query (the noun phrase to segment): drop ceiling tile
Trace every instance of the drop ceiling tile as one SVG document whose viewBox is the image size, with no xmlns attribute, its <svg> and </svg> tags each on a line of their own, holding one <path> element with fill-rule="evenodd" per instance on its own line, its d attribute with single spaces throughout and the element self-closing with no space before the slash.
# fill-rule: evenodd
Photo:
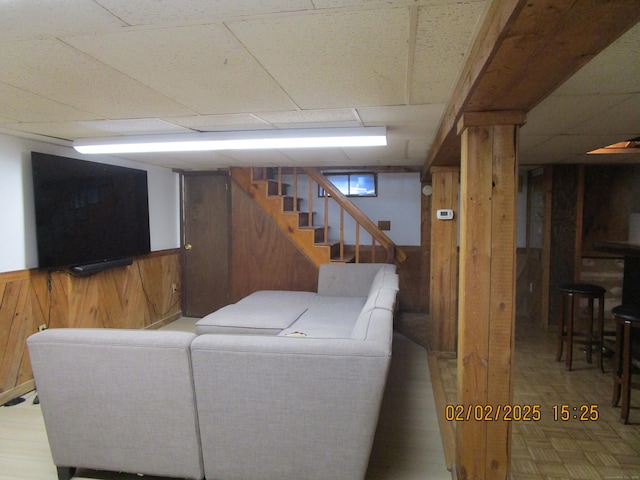
<svg viewBox="0 0 640 480">
<path fill-rule="evenodd" d="M 202 131 L 248 130 L 270 128 L 269 125 L 254 115 L 244 114 L 239 114 L 235 115 L 209 115 L 169 118 L 164 120 L 190 129 Z"/>
<path fill-rule="evenodd" d="M 610 109 L 598 111 L 594 110 L 593 115 L 590 119 L 578 124 L 567 130 L 569 133 L 580 134 L 609 134 L 618 135 L 629 139 L 640 136 L 640 92 L 634 95 L 628 96 L 620 96 L 624 100 L 611 105 Z"/>
<path fill-rule="evenodd" d="M 385 9 L 306 14 L 228 22 L 227 26 L 260 63 L 302 109 L 340 108 L 347 106 L 366 106 L 404 103 L 409 30 L 409 8 L 391 8 Z"/>
<path fill-rule="evenodd" d="M 569 133 L 579 133 L 575 127 L 595 116 L 600 116 L 604 112 L 616 105 L 623 104 L 631 95 L 561 95 L 555 94 L 548 97 L 527 114 L 526 124 L 522 127 L 521 132 L 528 135 L 552 134 L 560 132 Z"/>
<path fill-rule="evenodd" d="M 387 146 L 373 147 L 357 147 L 344 149 L 344 153 L 351 160 L 351 164 L 356 165 L 397 165 L 406 163 L 407 141 L 403 138 L 394 137 L 392 134 L 388 134 L 387 142 Z"/>
<path fill-rule="evenodd" d="M 415 52 L 410 95 L 410 103 L 415 104 L 438 103 L 446 103 L 456 82 L 468 50 L 473 40 L 476 29 L 485 7 L 485 1 L 470 1 L 465 3 L 439 4 L 419 7 Z"/>
<path fill-rule="evenodd" d="M 0 28 L 0 43 L 31 39 L 88 33 L 122 28 L 126 24 L 116 17 L 110 14 L 94 2 L 83 0 L 48 1 L 37 0 L 1 1 Z"/>
<path fill-rule="evenodd" d="M 554 156 L 554 158 L 565 158 L 569 156 L 586 154 L 589 151 L 593 150 L 602 146 L 611 144 L 625 139 L 619 137 L 607 135 L 567 135 L 563 134 L 551 137 L 546 141 L 535 146 L 527 150 L 527 155 L 537 155 L 543 160 L 548 156 Z"/>
<path fill-rule="evenodd" d="M 409 140 L 407 147 L 407 156 L 408 164 L 413 165 L 422 165 L 426 160 L 428 152 L 432 142 L 428 141 Z"/>
<path fill-rule="evenodd" d="M 150 25 L 188 23 L 207 23 L 218 19 L 246 15 L 260 15 L 314 9 L 312 0 L 206 0 L 188 0 L 159 2 L 155 0 L 94 0 L 99 4 L 130 25 Z"/>
<path fill-rule="evenodd" d="M 326 109 L 324 110 L 306 110 L 260 113 L 258 116 L 267 123 L 282 128 L 339 127 L 353 127 L 362 126 L 353 109 Z"/>
<path fill-rule="evenodd" d="M 319 148 L 315 149 L 284 149 L 279 152 L 289 160 L 286 165 L 291 166 L 340 166 L 349 165 L 349 157 L 345 154 L 348 149 L 330 148 Z"/>
<path fill-rule="evenodd" d="M 313 0 L 314 5 L 317 9 L 340 8 L 351 8 L 362 7 L 371 8 L 381 6 L 385 7 L 394 6 L 406 6 L 408 7 L 433 4 L 435 0 Z M 438 0 L 437 3 L 444 4 L 474 3 L 482 0 L 466 0 L 461 2 L 461 0 Z"/>
<path fill-rule="evenodd" d="M 555 93 L 561 95 L 631 93 L 640 91 L 640 63 L 635 60 L 640 44 L 640 22 L 588 63 L 572 77 L 557 89 Z"/>
<path fill-rule="evenodd" d="M 445 104 L 435 104 L 431 105 L 392 106 L 384 107 L 363 107 L 356 109 L 365 126 L 385 126 L 390 130 L 408 137 L 417 136 L 430 141 L 437 130 L 443 113 L 446 106 Z"/>
<path fill-rule="evenodd" d="M 2 115 L 7 119 L 11 119 L 11 122 L 34 122 L 87 120 L 98 119 L 99 117 L 89 113 L 26 91 L 6 84 L 0 83 L 0 98 L 2 98 Z"/>
<path fill-rule="evenodd" d="M 22 123 L 6 124 L 2 127 L 22 132 L 67 140 L 71 141 L 75 139 L 86 137 L 97 137 L 106 136 L 104 131 L 92 128 L 82 124 L 81 122 L 49 122 L 37 123 L 33 122 L 31 123 Z"/>
<path fill-rule="evenodd" d="M 93 114 L 105 118 L 133 118 L 186 115 L 192 112 L 175 102 L 100 62 L 95 60 L 60 42 L 53 40 L 36 40 L 31 41 L 7 43 L 0 45 L 0 82 L 15 86 L 27 91 Z"/>
<path fill-rule="evenodd" d="M 192 131 L 192 130 L 158 119 L 150 118 L 145 119 L 106 120 L 86 122 L 79 122 L 81 125 L 104 132 L 108 134 L 123 135 L 136 135 L 153 134 L 176 133 L 187 133 Z"/>
<path fill-rule="evenodd" d="M 279 86 L 225 28 L 218 25 L 199 25 L 179 28 L 135 30 L 112 34 L 66 38 L 69 44 L 147 86 L 175 100 L 193 111 L 203 115 L 212 114 L 246 113 L 257 111 L 288 110 L 296 107 Z"/>
<path fill-rule="evenodd" d="M 525 133 L 524 129 L 522 129 L 519 141 L 519 154 L 528 153 L 534 150 L 537 146 L 542 144 L 550 140 L 554 135 L 550 134 L 533 134 Z"/>
</svg>

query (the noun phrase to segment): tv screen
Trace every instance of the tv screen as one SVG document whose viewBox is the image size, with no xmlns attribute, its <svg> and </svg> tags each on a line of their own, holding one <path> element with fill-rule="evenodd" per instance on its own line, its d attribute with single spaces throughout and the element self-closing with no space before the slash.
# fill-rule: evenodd
<svg viewBox="0 0 640 480">
<path fill-rule="evenodd" d="M 148 203 L 147 171 L 39 153 L 31 152 L 35 207 L 38 265 L 40 269 L 53 269 L 111 261 L 150 252 L 149 212 Z"/>
</svg>

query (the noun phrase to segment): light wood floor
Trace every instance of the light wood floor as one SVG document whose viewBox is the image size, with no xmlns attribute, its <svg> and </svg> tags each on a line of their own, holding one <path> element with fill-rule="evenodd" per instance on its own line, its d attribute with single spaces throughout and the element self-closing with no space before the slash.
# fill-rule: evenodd
<svg viewBox="0 0 640 480">
<path fill-rule="evenodd" d="M 514 383 L 514 405 L 541 405 L 541 420 L 537 422 L 512 422 L 511 480 L 554 480 L 567 479 L 640 480 L 640 390 L 632 391 L 630 426 L 619 423 L 620 409 L 610 405 L 612 393 L 612 358 L 605 359 L 605 373 L 600 373 L 595 364 L 587 365 L 584 353 L 578 345 L 574 347 L 573 370 L 567 373 L 563 362 L 555 362 L 557 336 L 519 319 L 516 325 L 516 347 Z M 581 421 L 571 418 L 567 421 L 553 421 L 553 405 L 566 405 L 579 408 L 583 405 L 597 405 L 599 414 L 598 421 Z M 456 394 L 456 359 L 439 359 L 440 375 L 448 403 L 455 404 Z"/>
<path fill-rule="evenodd" d="M 447 480 L 452 477 L 446 468 L 437 420 L 437 413 L 427 363 L 426 349 L 401 334 L 394 334 L 393 358 L 366 480 Z M 40 408 L 32 403 L 36 392 L 24 395 L 26 402 L 10 407 L 0 407 L 0 480 L 57 480 L 56 471 L 52 461 Z M 74 478 L 110 480 L 132 480 L 141 478 L 135 475 L 79 470 Z M 193 331 L 194 319 L 181 319 L 163 328 Z M 161 480 L 156 477 L 145 477 L 151 479 Z"/>
</svg>

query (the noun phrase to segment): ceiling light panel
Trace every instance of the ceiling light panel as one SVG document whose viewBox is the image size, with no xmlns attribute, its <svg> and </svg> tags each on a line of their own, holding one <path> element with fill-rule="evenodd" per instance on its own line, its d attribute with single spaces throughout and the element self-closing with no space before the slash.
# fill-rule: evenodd
<svg viewBox="0 0 640 480">
<path fill-rule="evenodd" d="M 386 145 L 386 129 L 382 127 L 370 127 L 372 128 L 320 129 L 263 130 L 251 131 L 217 132 L 167 135 L 145 135 L 91 139 L 81 139 L 74 142 L 74 148 L 82 154 L 104 154 L 193 151 L 222 150 L 297 149 L 322 148 L 343 148 Z"/>
</svg>

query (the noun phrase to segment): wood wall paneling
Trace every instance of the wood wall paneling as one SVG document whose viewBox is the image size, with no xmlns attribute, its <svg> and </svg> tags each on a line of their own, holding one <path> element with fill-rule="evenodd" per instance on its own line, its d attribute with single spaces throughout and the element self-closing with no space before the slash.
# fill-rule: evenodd
<svg viewBox="0 0 640 480">
<path fill-rule="evenodd" d="M 428 332 L 429 347 L 432 352 L 455 352 L 457 343 L 458 266 L 457 240 L 459 215 L 458 208 L 460 169 L 456 167 L 433 167 L 431 173 L 433 191 L 431 197 L 431 257 L 429 308 L 430 316 Z M 445 221 L 436 219 L 436 212 L 440 209 L 454 209 L 454 219 Z"/>
<path fill-rule="evenodd" d="M 575 252 L 577 228 L 579 181 L 579 173 L 580 167 L 576 165 L 555 165 L 553 169 L 553 177 L 550 240 L 550 262 L 551 268 L 549 278 L 549 326 L 555 328 L 559 325 L 559 315 L 561 308 L 558 288 L 559 284 L 576 281 Z"/>
<path fill-rule="evenodd" d="M 584 218 L 582 226 L 582 256 L 590 257 L 597 256 L 603 256 L 603 252 L 595 252 L 592 245 L 597 241 L 627 241 L 629 233 L 629 213 L 640 212 L 640 166 L 636 165 L 616 166 L 594 166 L 585 166 L 584 191 Z"/>
<path fill-rule="evenodd" d="M 253 292 L 261 290 L 290 290 L 317 291 L 317 279 L 318 269 L 293 243 L 279 228 L 275 222 L 258 206 L 256 202 L 237 185 L 231 181 L 231 236 L 232 240 L 231 253 L 231 285 L 230 300 L 233 304 Z"/>
<path fill-rule="evenodd" d="M 75 277 L 65 272 L 55 272 L 51 273 L 34 270 L 0 273 L 0 404 L 33 388 L 33 377 L 26 344 L 27 337 L 38 331 L 39 325 L 45 325 L 49 328 L 79 327 L 84 328 L 151 328 L 180 317 L 179 293 L 172 292 L 171 284 L 180 285 L 180 267 L 177 251 L 168 250 L 135 259 L 131 266 L 105 271 L 86 277 Z"/>
</svg>

